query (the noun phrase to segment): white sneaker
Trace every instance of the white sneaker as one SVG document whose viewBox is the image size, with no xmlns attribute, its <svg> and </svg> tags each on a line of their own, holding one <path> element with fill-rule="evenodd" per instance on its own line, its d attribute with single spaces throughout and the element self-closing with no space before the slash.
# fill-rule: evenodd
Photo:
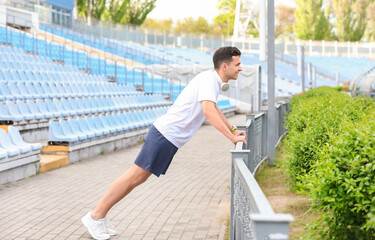
<svg viewBox="0 0 375 240">
<path fill-rule="evenodd" d="M 91 217 L 91 212 L 90 210 L 84 217 L 83 216 L 81 220 L 83 224 L 88 230 L 88 231 L 93 238 L 97 240 L 105 240 L 110 239 L 110 235 L 108 234 L 107 233 L 104 221 L 104 219 L 102 219 L 96 220 Z"/>
<path fill-rule="evenodd" d="M 117 234 L 117 232 L 114 228 L 113 226 L 107 218 L 108 217 L 104 217 L 103 222 L 104 220 L 104 226 L 106 230 L 106 233 L 110 235 L 111 236 L 113 236 Z"/>
</svg>

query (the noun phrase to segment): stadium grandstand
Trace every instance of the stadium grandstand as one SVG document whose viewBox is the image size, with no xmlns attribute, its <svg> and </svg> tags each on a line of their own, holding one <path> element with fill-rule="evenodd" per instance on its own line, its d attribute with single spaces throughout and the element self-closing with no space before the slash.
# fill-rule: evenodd
<svg viewBox="0 0 375 240">
<path fill-rule="evenodd" d="M 107 28 L 100 25 L 90 26 L 73 19 L 74 1 L 42 0 L 36 1 L 0 0 L 0 184 L 12 182 L 96 156 L 134 145 L 143 140 L 153 122 L 165 113 L 193 77 L 202 71 L 212 68 L 212 57 L 216 48 L 229 45 L 240 47 L 243 71 L 238 80 L 231 82 L 229 91 L 220 94 L 218 106 L 227 117 L 238 113 L 255 115 L 247 118 L 246 129 L 249 134 L 258 131 L 265 135 L 265 110 L 267 106 L 268 82 L 268 62 L 260 61 L 259 44 L 254 41 L 235 41 L 224 39 L 208 39 L 173 36 L 147 32 L 138 28 Z M 276 44 L 275 67 L 275 98 L 281 102 L 308 89 L 324 86 L 351 86 L 353 96 L 359 94 L 375 96 L 375 78 L 373 72 L 374 62 L 367 57 L 354 54 L 354 50 L 341 48 L 337 54 L 321 54 L 325 50 L 305 47 L 304 66 L 300 66 L 300 55 L 297 50 L 302 44 Z M 251 177 L 265 158 L 265 138 L 257 134 L 256 143 L 252 142 L 258 162 L 251 171 Z M 282 122 L 288 107 L 281 104 L 278 108 L 277 141 L 285 134 Z M 278 215 L 284 224 L 282 229 L 290 228 L 291 216 Z M 234 149 L 233 159 L 249 149 Z M 271 215 L 275 214 L 267 203 L 266 209 Z M 255 188 L 259 187 L 253 178 Z M 353 53 L 349 58 L 347 52 Z"/>
</svg>

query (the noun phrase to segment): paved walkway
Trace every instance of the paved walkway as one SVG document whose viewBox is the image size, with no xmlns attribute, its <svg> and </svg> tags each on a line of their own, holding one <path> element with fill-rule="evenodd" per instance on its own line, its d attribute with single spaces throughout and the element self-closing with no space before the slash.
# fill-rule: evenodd
<svg viewBox="0 0 375 240">
<path fill-rule="evenodd" d="M 203 125 L 197 133 L 176 155 L 166 175 L 159 178 L 151 176 L 147 182 L 137 188 L 118 204 L 109 212 L 108 217 L 120 234 L 110 239 L 171 239 L 223 239 L 225 230 L 225 221 L 229 213 L 230 189 L 230 168 L 231 156 L 229 151 L 234 145 L 210 125 Z M 26 239 L 40 240 L 63 239 L 92 239 L 80 222 L 80 218 L 97 203 L 111 183 L 131 166 L 142 145 L 139 144 L 133 147 L 100 156 L 90 160 L 83 160 L 71 165 L 16 182 L 0 185 L 0 239 L 4 240 L 11 239 L 21 240 Z M 238 115 L 229 119 L 235 124 L 243 125 L 246 117 Z"/>
</svg>

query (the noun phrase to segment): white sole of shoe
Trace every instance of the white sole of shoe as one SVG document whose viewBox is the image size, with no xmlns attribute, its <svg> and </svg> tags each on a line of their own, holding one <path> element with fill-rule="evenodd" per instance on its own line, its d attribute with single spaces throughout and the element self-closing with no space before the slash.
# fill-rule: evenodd
<svg viewBox="0 0 375 240">
<path fill-rule="evenodd" d="M 82 217 L 81 220 L 82 224 L 86 227 L 88 231 L 91 236 L 92 237 L 96 240 L 106 240 L 110 239 L 110 237 L 106 238 L 101 238 L 95 237 L 93 233 L 92 233 L 88 227 L 88 223 L 85 221 L 85 217 Z"/>
</svg>

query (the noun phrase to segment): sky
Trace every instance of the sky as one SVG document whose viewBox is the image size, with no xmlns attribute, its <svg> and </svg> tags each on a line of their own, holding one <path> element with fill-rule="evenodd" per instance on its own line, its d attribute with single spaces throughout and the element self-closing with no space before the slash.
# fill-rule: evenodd
<svg viewBox="0 0 375 240">
<path fill-rule="evenodd" d="M 149 18 L 162 19 L 167 19 L 171 18 L 174 20 L 183 19 L 188 17 L 192 17 L 196 20 L 200 15 L 210 22 L 219 14 L 219 10 L 217 8 L 218 4 L 218 0 L 156 0 L 156 6 L 152 12 L 148 16 Z M 294 0 L 274 0 L 276 5 L 282 3 L 287 5 L 291 5 L 296 6 Z M 257 2 L 259 0 L 252 0 Z"/>
</svg>

